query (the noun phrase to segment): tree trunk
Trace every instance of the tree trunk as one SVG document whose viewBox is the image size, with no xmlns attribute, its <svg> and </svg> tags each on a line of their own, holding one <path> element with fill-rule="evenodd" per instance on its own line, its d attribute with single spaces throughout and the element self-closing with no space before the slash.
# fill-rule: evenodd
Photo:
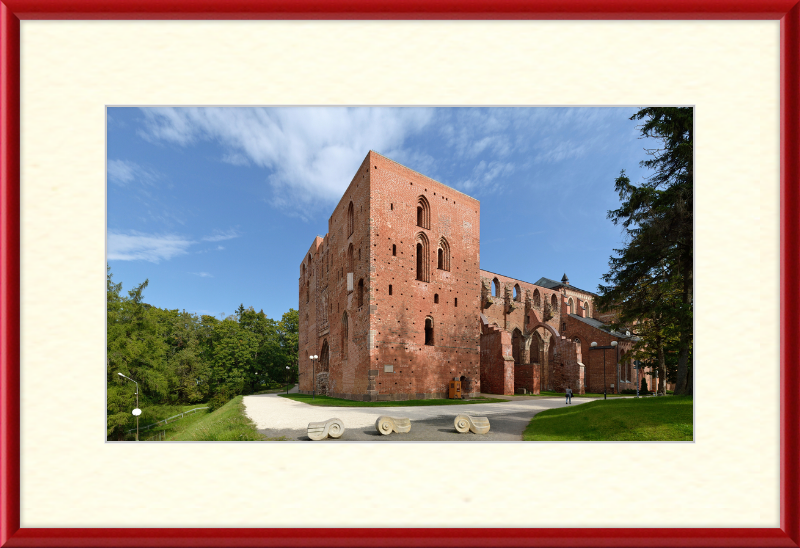
<svg viewBox="0 0 800 548">
<path fill-rule="evenodd" d="M 692 337 L 692 323 L 691 316 L 688 322 L 681 321 L 680 347 L 676 383 L 674 393 L 676 395 L 687 395 L 691 394 L 691 386 L 687 383 L 689 349 Z M 683 282 L 682 299 L 685 307 L 690 303 L 691 297 L 692 261 L 685 261 L 685 266 L 683 274 Z"/>
<path fill-rule="evenodd" d="M 660 335 L 657 338 L 657 344 L 658 368 L 657 372 L 658 378 L 658 383 L 656 393 L 665 394 L 665 373 L 666 371 L 664 351 Z"/>
</svg>

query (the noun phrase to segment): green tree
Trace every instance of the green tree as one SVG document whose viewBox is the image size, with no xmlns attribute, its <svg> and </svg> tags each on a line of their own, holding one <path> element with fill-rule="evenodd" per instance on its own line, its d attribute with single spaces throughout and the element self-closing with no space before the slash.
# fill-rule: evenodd
<svg viewBox="0 0 800 548">
<path fill-rule="evenodd" d="M 121 284 L 113 284 L 111 270 L 107 269 L 107 436 L 120 439 L 126 426 L 131 422 L 130 413 L 135 404 L 135 385 L 119 376 L 120 372 L 138 382 L 140 405 L 143 400 L 163 401 L 169 393 L 168 372 L 165 359 L 166 346 L 156 310 L 143 302 L 143 292 L 148 284 L 147 280 L 129 292 L 127 298 L 120 296 Z"/>
<path fill-rule="evenodd" d="M 297 380 L 298 376 L 299 338 L 299 311 L 290 307 L 290 310 L 284 313 L 278 325 L 278 331 L 283 357 L 282 368 L 285 375 L 285 367 L 289 365 L 290 371 L 289 379 L 292 381 Z"/>
<path fill-rule="evenodd" d="M 617 310 L 618 316 L 615 325 L 630 325 L 637 321 L 648 327 L 642 345 L 652 346 L 662 354 L 658 361 L 661 371 L 666 372 L 663 354 L 664 335 L 668 332 L 677 338 L 678 357 L 676 371 L 675 394 L 692 394 L 688 367 L 693 338 L 692 323 L 693 233 L 693 111 L 691 107 L 654 107 L 639 110 L 631 119 L 645 121 L 639 128 L 642 136 L 659 140 L 664 147 L 646 151 L 651 158 L 641 162 L 641 166 L 653 170 L 653 174 L 637 186 L 622 171 L 614 184 L 622 202 L 620 208 L 607 213 L 612 222 L 623 227 L 627 242 L 623 249 L 617 249 L 609 262 L 610 270 L 603 278 L 608 285 L 601 285 L 598 306 Z"/>
</svg>

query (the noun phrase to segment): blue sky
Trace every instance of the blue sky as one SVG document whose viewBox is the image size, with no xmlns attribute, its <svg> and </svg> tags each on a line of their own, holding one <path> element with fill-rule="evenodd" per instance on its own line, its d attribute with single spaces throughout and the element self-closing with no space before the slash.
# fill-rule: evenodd
<svg viewBox="0 0 800 548">
<path fill-rule="evenodd" d="M 565 272 L 574 286 L 596 292 L 614 249 L 622 245 L 622 231 L 606 218 L 607 211 L 620 205 L 613 183 L 622 168 L 635 183 L 648 175 L 638 164 L 657 143 L 640 139 L 636 122 L 628 119 L 638 108 L 363 108 L 323 107 L 253 108 L 107 108 L 107 254 L 115 282 L 123 282 L 123 292 L 149 278 L 144 300 L 155 306 L 217 316 L 232 314 L 241 302 L 278 320 L 290 307 L 297 308 L 298 267 L 315 236 L 325 234 L 329 215 L 370 149 L 481 201 L 481 268 L 533 283 L 543 276 L 558 280 Z"/>
</svg>

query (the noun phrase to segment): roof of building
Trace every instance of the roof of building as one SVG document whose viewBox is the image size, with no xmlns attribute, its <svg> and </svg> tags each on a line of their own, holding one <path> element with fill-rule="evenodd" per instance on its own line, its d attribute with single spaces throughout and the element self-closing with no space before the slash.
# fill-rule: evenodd
<svg viewBox="0 0 800 548">
<path fill-rule="evenodd" d="M 617 331 L 610 330 L 607 325 L 600 321 L 593 318 L 587 318 L 574 314 L 569 314 L 570 317 L 580 321 L 598 329 L 605 331 L 618 338 L 627 339 L 638 342 L 639 338 L 633 335 L 627 335 L 624 333 Z"/>
<path fill-rule="evenodd" d="M 597 297 L 597 294 L 587 290 L 582 289 L 570 284 L 567 284 L 553 280 L 548 278 L 543 277 L 533 284 L 535 285 L 547 288 L 548 289 L 558 289 L 563 287 L 572 289 L 586 293 Z M 566 278 L 566 274 L 564 277 Z"/>
</svg>

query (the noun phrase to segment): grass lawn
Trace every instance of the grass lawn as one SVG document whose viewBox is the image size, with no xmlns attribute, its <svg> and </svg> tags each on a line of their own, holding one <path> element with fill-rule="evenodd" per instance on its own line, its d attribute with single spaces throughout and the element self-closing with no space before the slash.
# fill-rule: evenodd
<svg viewBox="0 0 800 548">
<path fill-rule="evenodd" d="M 465 400 L 451 399 L 431 399 L 396 401 L 369 402 L 341 399 L 318 395 L 312 399 L 312 395 L 292 393 L 286 395 L 285 393 L 278 396 L 312 405 L 334 407 L 395 407 L 418 406 L 457 405 L 467 404 L 496 403 L 510 401 L 505 399 L 489 398 L 477 398 Z"/>
<path fill-rule="evenodd" d="M 205 407 L 205 402 L 185 405 L 143 405 L 139 423 L 140 427 L 139 440 L 145 440 L 163 431 L 168 435 L 172 432 L 186 424 L 196 421 L 201 416 L 207 414 L 207 410 L 201 410 L 186 415 L 182 418 L 174 419 L 166 425 L 162 423 L 156 425 L 149 429 L 145 430 L 147 426 L 176 415 L 196 408 Z M 131 441 L 135 439 L 135 431 L 127 434 L 126 440 Z"/>
<path fill-rule="evenodd" d="M 168 433 L 166 437 L 167 441 L 258 441 L 265 440 L 264 436 L 258 432 L 254 424 L 244 413 L 243 396 L 237 396 L 212 413 L 206 413 L 196 420 L 186 423 L 188 417 L 175 423 L 176 428 L 172 433 Z"/>
<path fill-rule="evenodd" d="M 691 396 L 668 396 L 655 398 L 625 399 L 610 401 L 598 401 L 544 411 L 534 416 L 523 434 L 523 440 L 528 441 L 693 441 L 693 400 Z"/>
<path fill-rule="evenodd" d="M 573 398 L 602 398 L 604 393 L 593 393 L 579 394 L 573 393 Z M 548 391 L 541 391 L 539 395 L 549 397 L 558 397 L 565 398 L 565 393 Z M 613 394 L 609 393 L 608 398 L 629 397 L 632 395 L 624 394 Z"/>
</svg>

